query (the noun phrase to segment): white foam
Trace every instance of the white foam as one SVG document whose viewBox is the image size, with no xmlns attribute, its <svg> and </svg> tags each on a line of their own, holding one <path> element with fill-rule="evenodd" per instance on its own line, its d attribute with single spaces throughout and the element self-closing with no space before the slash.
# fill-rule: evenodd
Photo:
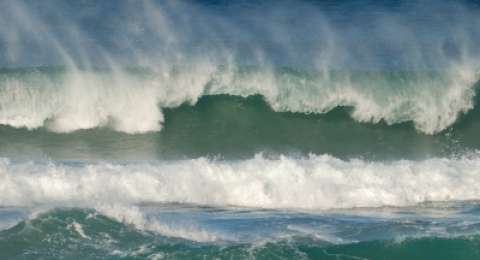
<svg viewBox="0 0 480 260">
<path fill-rule="evenodd" d="M 120 204 L 103 204 L 97 203 L 95 207 L 100 213 L 113 218 L 124 223 L 134 225 L 137 229 L 153 231 L 166 236 L 181 238 L 201 242 L 209 242 L 227 240 L 226 236 L 209 231 L 203 229 L 194 225 L 195 224 L 187 225 L 183 222 L 182 225 L 169 225 L 160 221 L 155 218 L 149 218 L 144 211 L 135 206 L 128 206 Z"/>
<path fill-rule="evenodd" d="M 473 108 L 474 85 L 478 77 L 473 67 L 452 68 L 441 78 L 412 79 L 409 83 L 389 82 L 387 78 L 380 78 L 367 82 L 358 82 L 346 76 L 331 81 L 327 75 L 314 80 L 308 80 L 277 74 L 265 69 L 240 76 L 235 69 L 223 69 L 219 73 L 217 64 L 199 61 L 178 71 L 168 67 L 143 78 L 123 72 L 102 74 L 77 71 L 70 72 L 61 77 L 54 79 L 40 73 L 33 74 L 24 78 L 8 78 L 0 80 L 0 124 L 31 129 L 45 127 L 56 132 L 67 132 L 98 127 L 109 127 L 115 130 L 130 133 L 140 133 L 160 130 L 164 119 L 161 108 L 176 107 L 184 103 L 194 104 L 201 96 L 223 94 L 245 96 L 257 94 L 264 96 L 266 100 L 274 110 L 308 113 L 325 113 L 338 106 L 353 106 L 352 118 L 360 122 L 371 122 L 376 123 L 382 120 L 390 124 L 412 121 L 417 129 L 430 135 L 445 129 L 453 124 L 459 115 Z"/>
<path fill-rule="evenodd" d="M 16 78 L 5 81 L 0 91 L 0 124 L 9 125 L 15 127 L 25 127 L 30 129 L 44 126 L 53 131 L 60 132 L 68 132 L 80 129 L 85 129 L 103 126 L 109 126 L 116 130 L 131 133 L 160 130 L 163 117 L 157 106 L 157 100 L 153 88 L 136 84 L 133 80 L 124 80 L 123 84 L 106 80 L 103 76 L 89 73 L 70 73 L 57 81 L 40 75 L 34 75 L 28 79 L 20 79 Z"/>
<path fill-rule="evenodd" d="M 213 161 L 204 158 L 169 162 L 119 164 L 105 163 L 87 163 L 76 165 L 71 165 L 60 163 L 13 163 L 6 159 L 0 161 L 0 206 L 65 205 L 70 206 L 75 205 L 86 206 L 122 204 L 129 205 L 141 203 L 188 203 L 217 206 L 238 206 L 242 207 L 316 209 L 392 206 L 406 206 L 428 201 L 480 200 L 480 158 L 445 159 L 441 158 L 417 161 L 369 162 L 361 160 L 345 161 L 326 155 L 297 159 L 282 156 L 277 159 L 269 159 L 259 155 L 252 159 L 238 162 Z"/>
<path fill-rule="evenodd" d="M 86 235 L 83 229 L 82 225 L 75 221 L 74 221 L 67 227 L 70 228 L 80 235 L 83 239 L 90 239 L 90 237 Z"/>
</svg>

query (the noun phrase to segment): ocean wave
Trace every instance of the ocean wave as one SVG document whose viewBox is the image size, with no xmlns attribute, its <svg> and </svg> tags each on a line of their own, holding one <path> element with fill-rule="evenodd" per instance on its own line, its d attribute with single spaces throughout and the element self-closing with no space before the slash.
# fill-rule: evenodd
<svg viewBox="0 0 480 260">
<path fill-rule="evenodd" d="M 435 134 L 453 125 L 459 116 L 474 108 L 475 84 L 479 81 L 478 36 L 478 11 L 465 3 L 412 3 L 388 8 L 389 4 L 365 8 L 352 4 L 349 14 L 337 11 L 348 6 L 306 1 L 255 4 L 251 3 L 208 3 L 184 1 L 170 1 L 102 3 L 96 6 L 97 15 L 92 15 L 91 5 L 84 3 L 67 3 L 60 5 L 50 1 L 39 4 L 29 1 L 1 3 L 0 22 L 4 25 L 0 33 L 0 65 L 2 69 L 0 75 L 0 124 L 31 129 L 43 127 L 56 132 L 71 132 L 76 130 L 103 127 L 134 134 L 161 130 L 164 122 L 162 110 L 186 103 L 194 105 L 199 98 L 209 95 L 262 96 L 275 111 L 323 114 L 337 107 L 349 107 L 354 121 L 393 124 L 412 121 L 417 130 L 426 134 Z M 63 67 L 56 71 L 48 66 Z M 48 67 L 31 70 L 37 66 Z"/>
<path fill-rule="evenodd" d="M 280 239 L 268 239 L 264 241 L 244 243 L 224 243 L 198 242 L 159 235 L 141 230 L 92 210 L 78 209 L 57 209 L 42 213 L 28 220 L 23 221 L 8 230 L 0 231 L 0 257 L 8 259 L 14 258 L 35 259 L 39 257 L 64 258 L 76 258 L 89 259 L 93 258 L 132 259 L 165 259 L 222 258 L 274 259 L 359 259 L 385 257 L 392 259 L 414 258 L 419 257 L 429 259 L 476 259 L 479 255 L 478 251 L 479 235 L 439 237 L 429 237 L 409 238 L 401 241 L 383 240 L 372 240 L 338 244 L 334 244 L 310 237 L 296 236 Z"/>
<path fill-rule="evenodd" d="M 473 108 L 478 76 L 473 67 L 457 68 L 444 72 L 341 72 L 303 73 L 290 70 L 250 69 L 238 69 L 223 67 L 207 63 L 200 63 L 180 70 L 171 68 L 159 71 L 132 71 L 103 72 L 69 71 L 50 69 L 26 71 L 6 71 L 0 77 L 0 124 L 31 129 L 43 127 L 55 132 L 64 132 L 101 127 L 108 127 L 118 131 L 135 134 L 161 130 L 164 119 L 162 109 L 176 107 L 186 103 L 194 105 L 201 97 L 208 95 L 231 95 L 245 97 L 259 94 L 276 111 L 316 114 L 326 113 L 337 107 L 351 107 L 351 117 L 358 122 L 397 124 L 411 121 L 417 130 L 426 134 L 437 133 L 453 125 L 460 116 Z"/>
<path fill-rule="evenodd" d="M 476 157 L 455 159 L 437 158 L 420 161 L 369 162 L 358 159 L 346 161 L 325 155 L 296 159 L 284 156 L 274 159 L 259 155 L 252 159 L 235 162 L 216 161 L 203 158 L 168 162 L 148 163 L 39 163 L 31 162 L 17 163 L 4 159 L 0 165 L 0 187 L 3 192 L 0 201 L 0 206 L 69 205 L 92 206 L 99 205 L 155 203 L 189 203 L 203 205 L 253 207 L 277 209 L 289 208 L 315 210 L 319 209 L 392 206 L 405 206 L 430 201 L 480 200 L 479 172 L 480 160 Z"/>
</svg>

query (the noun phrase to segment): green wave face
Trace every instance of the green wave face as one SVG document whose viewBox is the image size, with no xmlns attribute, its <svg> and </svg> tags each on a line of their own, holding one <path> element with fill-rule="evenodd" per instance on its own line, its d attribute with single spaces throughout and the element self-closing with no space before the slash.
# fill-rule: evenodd
<svg viewBox="0 0 480 260">
<path fill-rule="evenodd" d="M 311 259 L 326 259 L 356 259 L 360 258 L 373 259 L 452 259 L 477 259 L 480 255 L 478 248 L 480 241 L 478 235 L 471 237 L 464 237 L 451 239 L 441 238 L 432 238 L 412 239 L 400 242 L 383 242 L 379 241 L 369 242 L 365 242 L 356 244 L 332 247 L 325 250 L 321 250 L 312 248 L 311 255 Z"/>
<path fill-rule="evenodd" d="M 92 159 L 169 159 L 206 156 L 220 156 L 224 158 L 248 158 L 259 152 L 278 154 L 304 155 L 310 153 L 320 154 L 327 153 L 341 158 L 360 157 L 375 159 L 392 159 L 397 158 L 416 159 L 437 156 L 445 156 L 479 148 L 480 144 L 475 137 L 478 130 L 476 115 L 473 114 L 446 132 L 435 135 L 426 135 L 418 132 L 408 123 L 392 126 L 383 123 L 375 124 L 364 124 L 355 122 L 348 117 L 348 109 L 339 108 L 325 115 L 309 115 L 294 113 L 272 111 L 259 95 L 245 98 L 226 96 L 212 96 L 202 98 L 195 106 L 185 105 L 178 108 L 164 110 L 165 119 L 163 128 L 160 132 L 132 135 L 103 129 L 81 130 L 68 134 L 54 133 L 40 129 L 36 130 L 16 129 L 9 127 L 0 127 L 0 157 L 16 156 L 23 158 Z"/>
<path fill-rule="evenodd" d="M 373 159 L 418 158 L 450 155 L 477 149 L 480 145 L 476 137 L 478 116 L 473 93 L 475 85 L 466 85 L 466 92 L 459 92 L 459 101 L 451 100 L 447 91 L 454 82 L 444 74 L 431 72 L 349 72 L 333 71 L 327 74 L 317 74 L 284 68 L 271 72 L 256 68 L 246 67 L 232 72 L 224 67 L 217 68 L 198 84 L 198 90 L 178 94 L 179 82 L 186 74 L 178 70 L 170 71 L 169 82 L 148 69 L 127 69 L 122 77 L 114 77 L 111 71 L 83 72 L 69 72 L 64 68 L 47 68 L 4 70 L 0 75 L 0 124 L 0 156 L 6 157 L 76 159 L 163 159 L 221 155 L 225 158 L 247 158 L 259 152 L 303 155 L 310 153 L 320 154 L 325 153 L 343 158 L 360 156 Z M 419 124 L 436 128 L 437 134 L 429 134 L 418 128 Z M 353 87 L 360 89 L 363 96 L 349 93 Z M 451 122 L 442 127 L 446 115 Z M 451 111 L 442 111 L 443 105 Z"/>
</svg>

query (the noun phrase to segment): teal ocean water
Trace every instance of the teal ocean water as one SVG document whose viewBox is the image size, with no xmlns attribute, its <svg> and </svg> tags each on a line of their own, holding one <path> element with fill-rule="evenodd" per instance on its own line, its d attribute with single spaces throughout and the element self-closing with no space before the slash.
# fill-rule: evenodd
<svg viewBox="0 0 480 260">
<path fill-rule="evenodd" d="M 351 0 L 257 1 L 113 1 L 9 0 L 0 2 L 0 259 L 480 259 L 480 93 L 480 7 L 477 1 L 355 1 Z"/>
<path fill-rule="evenodd" d="M 190 239 L 174 238 L 151 231 L 139 230 L 132 226 L 118 221 L 92 210 L 78 209 L 60 209 L 38 214 L 35 218 L 21 222 L 0 233 L 1 257 L 7 259 L 62 259 L 66 258 L 101 259 L 288 259 L 450 259 L 474 259 L 479 257 L 479 237 L 474 235 L 479 225 L 461 223 L 436 215 L 443 212 L 423 206 L 415 209 L 405 209 L 401 212 L 397 209 L 368 210 L 352 212 L 312 214 L 255 210 L 200 208 L 199 207 L 177 206 L 150 207 L 147 211 L 155 211 L 155 216 L 149 219 L 158 218 L 163 223 L 169 223 L 170 227 L 182 224 L 186 219 L 191 225 L 195 224 L 214 229 L 217 235 L 205 234 L 206 230 L 197 230 L 190 228 L 188 233 L 178 227 L 170 230 L 171 234 L 188 234 Z M 2 215 L 7 214 L 16 214 L 14 209 L 2 209 Z M 463 212 L 462 217 L 475 218 L 471 212 Z M 367 211 L 376 213 L 384 217 L 365 215 Z M 207 239 L 206 241 L 191 241 L 192 237 Z M 169 227 L 158 225 L 158 230 L 165 228 L 164 233 Z M 249 226 L 236 229 L 247 222 Z M 382 238 L 382 240 L 369 240 L 373 237 Z M 185 219 L 185 211 L 192 215 Z M 445 211 L 456 211 L 451 208 L 446 207 Z M 405 217 L 410 217 L 410 221 L 404 221 Z M 423 217 L 418 216 L 418 212 L 422 212 Z"/>
</svg>

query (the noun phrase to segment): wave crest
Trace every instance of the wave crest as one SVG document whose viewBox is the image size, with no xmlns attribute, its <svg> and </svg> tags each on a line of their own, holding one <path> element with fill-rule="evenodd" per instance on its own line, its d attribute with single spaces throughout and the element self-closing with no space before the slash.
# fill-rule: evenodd
<svg viewBox="0 0 480 260">
<path fill-rule="evenodd" d="M 261 95 L 274 110 L 303 113 L 325 113 L 339 106 L 352 107 L 351 117 L 357 121 L 376 123 L 383 121 L 390 124 L 412 121 L 418 130 L 427 134 L 433 134 L 443 130 L 454 124 L 459 115 L 473 108 L 475 92 L 474 86 L 478 79 L 472 68 L 441 73 L 397 72 L 346 72 L 310 73 L 287 70 L 245 69 L 237 69 L 215 66 L 207 62 L 181 70 L 172 68 L 158 71 L 140 71 L 94 72 L 78 71 L 68 72 L 55 70 L 22 72 L 4 72 L 0 77 L 0 124 L 31 129 L 43 127 L 56 132 L 65 132 L 100 127 L 109 127 L 115 130 L 130 133 L 142 133 L 161 130 L 163 121 L 162 108 L 176 107 L 185 103 L 195 104 L 200 97 L 207 95 L 233 95 L 240 96 Z"/>
</svg>

